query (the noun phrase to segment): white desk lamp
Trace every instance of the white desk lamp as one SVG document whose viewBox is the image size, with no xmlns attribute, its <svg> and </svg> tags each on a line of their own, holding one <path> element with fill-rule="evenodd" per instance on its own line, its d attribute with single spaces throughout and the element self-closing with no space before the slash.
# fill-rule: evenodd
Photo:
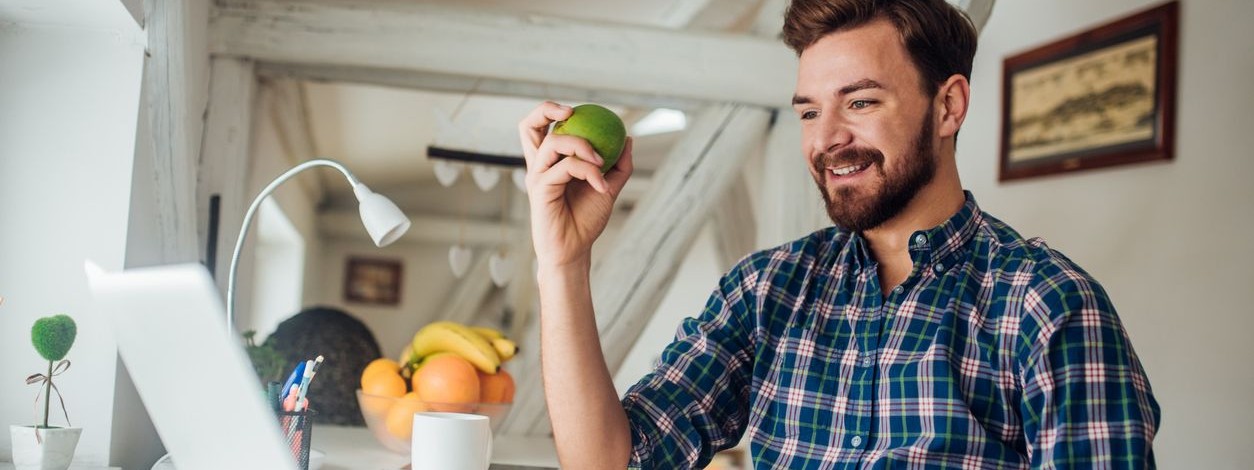
<svg viewBox="0 0 1254 470">
<path fill-rule="evenodd" d="M 243 244 L 253 218 L 262 201 L 279 186 L 296 174 L 316 166 L 330 166 L 340 171 L 349 181 L 359 202 L 359 210 L 362 222 L 376 246 L 381 247 L 388 245 L 400 238 L 411 225 L 410 221 L 391 200 L 370 190 L 340 163 L 327 159 L 314 159 L 300 164 L 290 169 L 269 183 L 252 202 L 245 215 L 232 255 L 228 278 L 227 299 L 227 316 L 226 321 L 228 333 L 234 334 L 233 317 L 237 267 Z"/>
</svg>

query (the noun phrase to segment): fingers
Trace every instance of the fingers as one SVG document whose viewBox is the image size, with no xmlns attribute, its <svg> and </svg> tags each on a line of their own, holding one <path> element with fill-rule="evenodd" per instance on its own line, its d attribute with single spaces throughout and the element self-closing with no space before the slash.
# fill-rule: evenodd
<svg viewBox="0 0 1254 470">
<path fill-rule="evenodd" d="M 599 172 L 605 161 L 585 139 L 567 135 L 549 135 L 548 131 L 551 123 L 569 118 L 573 112 L 573 108 L 551 101 L 544 101 L 519 122 L 519 133 L 527 168 L 527 178 L 530 186 L 534 184 L 547 185 L 563 185 L 574 179 L 587 181 L 596 191 L 603 193 L 618 194 L 633 171 L 632 138 L 628 138 L 618 162 L 605 174 Z M 570 155 L 576 158 L 563 158 Z"/>
<path fill-rule="evenodd" d="M 529 162 L 529 171 L 545 172 L 564 156 L 574 156 L 582 160 L 599 165 L 603 165 L 604 161 L 587 141 L 575 136 L 554 134 L 546 137 Z"/>
<path fill-rule="evenodd" d="M 575 179 L 586 181 L 597 191 L 605 194 L 610 188 L 605 176 L 601 174 L 599 165 L 575 158 L 566 158 L 555 164 L 548 170 L 540 173 L 533 173 L 529 174 L 535 185 L 552 186 L 558 186 L 565 185 Z"/>
<path fill-rule="evenodd" d="M 632 151 L 633 147 L 633 138 L 627 137 L 622 153 L 619 159 L 615 164 L 605 175 L 607 181 L 614 194 L 620 194 L 622 189 L 625 185 L 634 170 L 634 164 Z"/>
<path fill-rule="evenodd" d="M 519 134 L 525 158 L 530 162 L 548 131 L 550 123 L 568 119 L 573 112 L 571 107 L 565 106 L 552 101 L 545 101 L 535 108 L 519 122 Z"/>
</svg>

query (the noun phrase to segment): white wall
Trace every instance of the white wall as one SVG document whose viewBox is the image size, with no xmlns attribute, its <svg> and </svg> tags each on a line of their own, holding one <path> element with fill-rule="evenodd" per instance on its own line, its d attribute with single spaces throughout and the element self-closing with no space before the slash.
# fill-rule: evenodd
<svg viewBox="0 0 1254 470">
<path fill-rule="evenodd" d="M 109 462 L 117 351 L 106 321 L 91 314 L 82 261 L 89 257 L 107 269 L 121 269 L 125 263 L 133 161 L 144 48 L 137 27 L 119 2 L 109 2 L 120 16 L 91 20 L 109 22 L 110 27 L 69 27 L 0 22 L 0 222 L 0 294 L 7 298 L 0 310 L 0 420 L 0 425 L 35 423 L 32 402 L 37 391 L 20 379 L 47 367 L 28 342 L 31 324 L 40 317 L 61 313 L 72 315 L 78 324 L 78 340 L 68 356 L 74 366 L 57 380 L 73 424 L 84 429 L 75 462 L 99 466 Z M 10 459 L 10 440 L 0 438 L 0 460 Z M 53 424 L 63 425 L 62 419 L 54 404 Z"/>
<path fill-rule="evenodd" d="M 1254 115 L 1254 35 L 1254 1 L 1184 0 L 1181 6 L 1181 23 L 1176 160 L 1170 164 L 1143 165 L 1002 184 L 996 182 L 1002 58 L 1158 3 L 1142 0 L 1056 0 L 1047 2 L 999 1 L 982 36 L 973 74 L 973 103 L 959 142 L 959 165 L 964 185 L 974 192 L 983 209 L 1005 220 L 1026 236 L 1040 236 L 1084 267 L 1106 286 L 1145 366 L 1164 415 L 1155 448 L 1161 468 L 1248 468 L 1248 451 L 1254 447 L 1254 369 L 1249 362 L 1254 353 L 1251 283 L 1254 279 L 1254 245 L 1247 240 L 1254 231 L 1254 219 L 1250 218 L 1254 187 L 1248 181 L 1254 170 L 1249 141 Z"/>
<path fill-rule="evenodd" d="M 261 340 L 273 332 L 273 328 L 292 314 L 301 310 L 303 303 L 303 282 L 305 277 L 304 260 L 306 256 L 304 238 L 273 199 L 267 199 L 259 208 L 252 237 L 256 237 L 253 279 L 253 292 L 251 306 L 251 328 L 257 330 L 257 339 Z"/>
<path fill-rule="evenodd" d="M 307 271 L 311 277 L 318 277 L 320 284 L 314 291 L 316 295 L 310 303 L 339 308 L 361 320 L 374 334 L 384 356 L 394 358 L 412 338 L 414 333 L 430 319 L 440 317 L 436 310 L 441 306 L 449 292 L 453 291 L 457 282 L 450 273 L 447 260 L 448 247 L 401 242 L 380 249 L 368 242 L 339 240 L 325 240 L 321 255 L 322 271 Z M 354 256 L 369 258 L 396 259 L 402 262 L 402 290 L 399 304 L 394 307 L 345 302 L 343 292 L 345 269 L 349 258 Z M 485 276 L 487 272 L 466 274 Z"/>
</svg>

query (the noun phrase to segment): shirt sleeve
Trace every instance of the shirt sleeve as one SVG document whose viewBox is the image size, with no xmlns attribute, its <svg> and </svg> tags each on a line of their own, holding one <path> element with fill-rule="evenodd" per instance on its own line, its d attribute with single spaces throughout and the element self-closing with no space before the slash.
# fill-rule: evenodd
<svg viewBox="0 0 1254 470">
<path fill-rule="evenodd" d="M 1105 291 L 1082 271 L 1063 265 L 1044 269 L 1026 294 L 1023 336 L 1026 353 L 1020 356 L 1022 393 L 1021 411 L 1027 448 L 1032 468 L 1099 468 L 1138 469 L 1155 467 L 1151 444 L 1160 420 L 1160 409 L 1152 394 L 1146 374 Z"/>
<path fill-rule="evenodd" d="M 744 326 L 750 312 L 744 299 L 745 288 L 734 270 L 720 280 L 720 286 L 711 295 L 702 313 L 696 318 L 688 318 L 682 323 L 673 342 L 665 348 L 655 369 L 628 390 L 622 401 L 631 428 L 632 450 L 629 466 L 633 468 L 656 469 L 703 468 L 716 452 L 734 446 L 745 430 L 748 415 L 752 364 L 751 330 Z"/>
</svg>

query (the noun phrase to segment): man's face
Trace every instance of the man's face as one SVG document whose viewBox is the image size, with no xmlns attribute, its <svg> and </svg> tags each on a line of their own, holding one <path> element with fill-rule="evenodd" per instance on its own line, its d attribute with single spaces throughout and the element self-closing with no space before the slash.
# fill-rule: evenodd
<svg viewBox="0 0 1254 470">
<path fill-rule="evenodd" d="M 888 21 L 874 21 L 865 26 L 829 34 L 801 53 L 794 108 L 802 122 L 802 146 L 812 174 L 825 200 L 828 214 L 836 225 L 849 230 L 860 231 L 874 228 L 899 214 L 919 190 L 931 181 L 936 165 L 933 98 L 923 93 L 918 72 L 911 61 L 894 27 Z"/>
</svg>

